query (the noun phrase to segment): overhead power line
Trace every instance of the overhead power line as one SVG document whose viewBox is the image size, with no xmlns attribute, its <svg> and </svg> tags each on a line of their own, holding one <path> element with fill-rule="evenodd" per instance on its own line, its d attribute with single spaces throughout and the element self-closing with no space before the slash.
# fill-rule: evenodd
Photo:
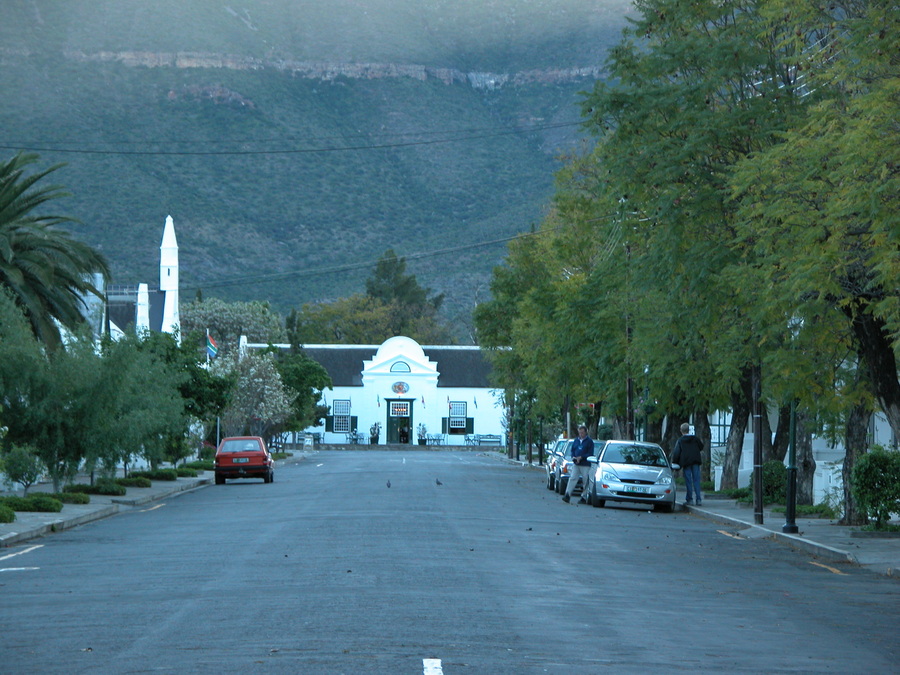
<svg viewBox="0 0 900 675">
<path fill-rule="evenodd" d="M 192 291 L 240 285 L 267 283 L 283 280 L 340 273 L 374 267 L 378 261 L 361 262 L 302 270 L 235 277 L 211 281 L 182 287 L 182 291 Z M 479 248 L 484 248 L 518 239 L 546 233 L 543 231 L 521 233 L 497 239 L 429 251 L 414 253 L 402 256 L 407 262 Z"/>
<path fill-rule="evenodd" d="M 518 135 L 581 125 L 581 121 L 529 127 L 525 129 L 511 129 L 500 131 L 460 135 L 449 138 L 430 139 L 379 144 L 340 146 L 333 146 L 321 148 L 303 148 L 236 150 L 101 150 L 83 148 L 43 147 L 28 144 L 14 145 L 0 145 L 0 149 L 18 151 L 97 155 L 136 156 L 233 156 L 305 154 L 389 149 L 416 146 L 443 144 L 506 136 Z M 244 144 L 275 141 L 270 139 L 263 141 L 234 141 Z M 446 134 L 459 133 L 446 130 Z"/>
</svg>

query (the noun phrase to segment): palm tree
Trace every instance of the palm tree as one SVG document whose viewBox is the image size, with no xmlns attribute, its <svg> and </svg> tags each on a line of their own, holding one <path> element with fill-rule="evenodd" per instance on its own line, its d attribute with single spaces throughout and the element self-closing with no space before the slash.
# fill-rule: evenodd
<svg viewBox="0 0 900 675">
<path fill-rule="evenodd" d="M 62 165 L 56 165 L 26 177 L 25 168 L 39 160 L 38 155 L 20 153 L 7 162 L 0 164 L 0 285 L 8 288 L 30 323 L 35 336 L 51 349 L 61 346 L 60 326 L 73 329 L 84 322 L 85 297 L 89 292 L 102 298 L 102 292 L 94 286 L 93 275 L 100 273 L 106 281 L 109 277 L 108 265 L 101 254 L 57 227 L 60 223 L 77 221 L 65 216 L 35 214 L 35 210 L 49 200 L 67 196 L 62 187 L 55 185 L 34 188 L 35 184 Z"/>
</svg>

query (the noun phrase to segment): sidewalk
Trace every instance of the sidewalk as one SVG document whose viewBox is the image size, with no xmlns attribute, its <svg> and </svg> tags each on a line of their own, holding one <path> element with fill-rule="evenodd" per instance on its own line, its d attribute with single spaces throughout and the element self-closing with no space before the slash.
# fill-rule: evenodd
<svg viewBox="0 0 900 675">
<path fill-rule="evenodd" d="M 151 488 L 128 488 L 125 496 L 90 495 L 90 503 L 85 505 L 65 504 L 59 513 L 34 512 L 16 512 L 16 520 L 12 523 L 0 523 L 0 549 L 25 541 L 111 516 L 123 511 L 175 496 L 181 493 L 213 483 L 213 472 L 201 472 L 197 478 L 179 478 L 175 481 L 152 481 Z M 28 494 L 35 494 L 39 492 L 52 492 L 52 485 L 41 484 L 32 487 Z"/>
<path fill-rule="evenodd" d="M 887 537 L 860 531 L 859 527 L 837 525 L 835 519 L 795 517 L 798 534 L 787 534 L 782 531 L 786 521 L 784 513 L 776 513 L 767 508 L 763 509 L 763 524 L 756 525 L 753 506 L 739 504 L 734 500 L 705 496 L 701 506 L 683 506 L 679 503 L 677 507 L 732 528 L 737 528 L 737 534 L 746 538 L 767 537 L 814 555 L 826 563 L 850 563 L 884 575 L 900 577 L 900 535 L 894 534 Z"/>
</svg>

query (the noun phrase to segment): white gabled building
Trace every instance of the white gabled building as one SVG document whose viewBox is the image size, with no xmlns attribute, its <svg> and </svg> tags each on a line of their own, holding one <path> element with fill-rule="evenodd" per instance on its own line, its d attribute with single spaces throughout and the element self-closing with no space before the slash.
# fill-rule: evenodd
<svg viewBox="0 0 900 675">
<path fill-rule="evenodd" d="M 491 387 L 489 381 L 490 365 L 479 346 L 421 346 L 411 338 L 397 335 L 379 345 L 304 345 L 303 352 L 326 369 L 334 386 L 324 392 L 320 403 L 329 407 L 330 413 L 324 425 L 304 430 L 310 434 L 317 434 L 323 443 L 369 442 L 370 428 L 380 424 L 378 443 L 417 443 L 419 425 L 424 425 L 428 442 L 449 445 L 463 445 L 476 442 L 501 444 L 504 437 L 504 411 L 499 391 Z M 261 348 L 267 345 L 245 344 L 250 348 Z"/>
</svg>

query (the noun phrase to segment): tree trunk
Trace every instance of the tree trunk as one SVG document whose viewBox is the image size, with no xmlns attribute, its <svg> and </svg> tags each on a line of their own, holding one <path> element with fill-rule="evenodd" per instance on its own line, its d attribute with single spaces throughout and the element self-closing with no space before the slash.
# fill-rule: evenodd
<svg viewBox="0 0 900 675">
<path fill-rule="evenodd" d="M 738 387 L 732 391 L 732 417 L 726 444 L 726 451 L 723 469 L 721 489 L 733 489 L 738 487 L 738 471 L 740 464 L 745 432 L 751 414 L 752 386 L 752 366 L 746 366 L 741 373 L 741 380 Z"/>
<path fill-rule="evenodd" d="M 645 440 L 662 445 L 663 438 L 662 434 L 663 430 L 663 419 L 659 419 L 651 422 L 647 422 L 646 427 Z"/>
<path fill-rule="evenodd" d="M 813 488 L 815 471 L 817 465 L 813 455 L 812 442 L 812 426 L 810 418 L 806 411 L 797 411 L 795 432 L 796 436 L 797 496 L 797 504 L 810 505 L 814 504 Z"/>
<path fill-rule="evenodd" d="M 895 353 L 893 347 L 890 333 L 883 320 L 869 313 L 868 300 L 858 299 L 845 310 L 852 320 L 852 326 L 862 364 L 864 365 L 871 389 L 877 398 L 895 437 L 900 437 L 900 384 Z"/>
<path fill-rule="evenodd" d="M 838 524 L 843 525 L 864 525 L 868 522 L 866 516 L 858 510 L 855 499 L 852 493 L 852 473 L 856 460 L 867 452 L 867 434 L 869 422 L 872 412 L 870 406 L 863 404 L 857 404 L 852 407 L 847 421 L 845 443 L 845 455 L 842 469 L 844 500 L 844 514 Z"/>
<path fill-rule="evenodd" d="M 760 401 L 761 413 L 761 434 L 762 456 L 763 463 L 773 458 L 774 454 L 773 445 L 773 434 L 767 408 L 764 401 Z"/>
<path fill-rule="evenodd" d="M 779 406 L 774 440 L 771 447 L 771 456 L 768 458 L 783 462 L 787 454 L 789 443 L 790 413 L 791 404 Z"/>
<path fill-rule="evenodd" d="M 682 423 L 687 421 L 687 418 L 682 416 L 678 412 L 668 416 L 662 443 L 661 444 L 669 457 L 673 453 L 675 444 L 681 435 L 680 426 Z"/>
</svg>

